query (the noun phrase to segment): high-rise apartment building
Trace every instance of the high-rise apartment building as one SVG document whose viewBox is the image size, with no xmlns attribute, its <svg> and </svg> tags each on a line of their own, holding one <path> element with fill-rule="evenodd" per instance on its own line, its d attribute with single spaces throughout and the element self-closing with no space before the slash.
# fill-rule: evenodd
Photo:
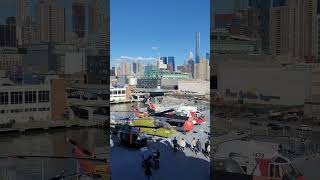
<svg viewBox="0 0 320 180">
<path fill-rule="evenodd" d="M 277 56 L 282 55 L 288 57 L 289 45 L 289 35 L 288 37 L 289 31 L 288 25 L 289 19 L 289 11 L 288 7 L 284 1 L 278 1 L 274 1 L 270 10 L 270 31 L 269 29 L 270 37 L 270 53 Z"/>
<path fill-rule="evenodd" d="M 39 35 L 37 36 L 39 41 L 52 42 L 56 42 L 60 43 L 65 42 L 65 31 L 66 33 L 65 24 L 65 8 L 61 7 L 57 2 L 56 0 L 39 0 L 38 4 L 37 15 L 37 20 L 39 31 L 38 30 Z"/>
<path fill-rule="evenodd" d="M 16 36 L 18 45 L 21 45 L 26 43 L 31 40 L 31 37 L 32 31 L 30 31 L 30 30 L 32 23 L 31 3 L 31 0 L 17 0 L 16 3 L 16 27 L 17 25 Z"/>
<path fill-rule="evenodd" d="M 302 1 L 298 0 L 288 0 L 289 14 L 289 51 L 291 56 L 296 58 L 300 60 L 311 61 L 315 60 L 317 48 L 316 42 L 317 40 L 317 33 L 317 4 L 317 0 L 306 0 Z"/>
<path fill-rule="evenodd" d="M 104 21 L 105 19 L 104 9 L 103 0 L 91 0 L 88 4 L 88 32 L 91 33 L 95 33 L 103 31 L 106 24 L 108 25 L 109 24 Z M 108 13 L 109 12 L 105 13 L 108 14 Z"/>
<path fill-rule="evenodd" d="M 172 72 L 176 71 L 175 70 L 175 60 L 173 56 L 169 56 L 168 58 L 167 69 Z"/>
<path fill-rule="evenodd" d="M 196 75 L 197 73 L 196 78 L 198 79 L 205 80 L 209 80 L 210 74 L 209 65 L 209 61 L 208 61 L 205 59 L 201 59 L 199 63 L 197 64 L 196 65 Z"/>
<path fill-rule="evenodd" d="M 120 64 L 120 71 L 118 75 L 122 76 L 127 75 L 131 75 L 131 68 L 130 64 L 126 61 L 122 61 Z"/>
<path fill-rule="evenodd" d="M 189 53 L 188 62 L 188 73 L 190 73 L 192 78 L 194 78 L 195 77 L 194 72 L 194 65 L 193 56 L 192 52 Z"/>
<path fill-rule="evenodd" d="M 200 32 L 197 32 L 196 35 L 196 47 L 195 51 L 196 53 L 195 58 L 195 62 L 198 63 L 199 63 L 200 59 Z"/>
<path fill-rule="evenodd" d="M 270 54 L 270 36 L 269 32 L 270 26 L 270 14 L 271 0 L 250 0 L 249 3 L 249 8 L 251 8 L 254 12 L 253 14 L 257 16 L 258 16 L 259 25 L 258 29 L 261 42 L 261 49 L 263 54 Z"/>
<path fill-rule="evenodd" d="M 16 47 L 16 21 L 15 17 L 8 17 L 6 21 L 6 24 L 0 25 L 0 47 Z"/>
<path fill-rule="evenodd" d="M 86 34 L 86 8 L 84 3 L 80 0 L 73 0 L 72 5 L 72 31 L 77 34 L 78 37 L 80 38 L 84 38 Z"/>
<path fill-rule="evenodd" d="M 160 57 L 160 58 L 163 62 L 164 64 L 168 64 L 167 57 Z"/>
<path fill-rule="evenodd" d="M 159 58 L 156 63 L 158 69 L 162 69 L 163 70 L 167 69 L 168 64 L 165 64 L 163 61 L 163 59 Z"/>
<path fill-rule="evenodd" d="M 132 71 L 135 75 L 137 72 L 137 62 L 133 62 L 132 65 Z"/>
</svg>

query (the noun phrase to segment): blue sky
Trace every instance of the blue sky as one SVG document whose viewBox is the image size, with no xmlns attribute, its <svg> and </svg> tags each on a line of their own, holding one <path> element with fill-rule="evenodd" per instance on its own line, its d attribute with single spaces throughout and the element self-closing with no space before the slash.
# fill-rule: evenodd
<svg viewBox="0 0 320 180">
<path fill-rule="evenodd" d="M 139 59 L 152 59 L 161 56 L 174 56 L 178 65 L 186 61 L 190 51 L 192 51 L 195 58 L 195 37 L 196 32 L 201 32 L 201 43 L 200 48 L 201 56 L 205 57 L 205 53 L 210 51 L 210 46 L 210 0 L 110 0 L 110 17 L 111 61 L 111 66 L 114 66 L 122 56 L 130 59 L 140 57 Z"/>
</svg>

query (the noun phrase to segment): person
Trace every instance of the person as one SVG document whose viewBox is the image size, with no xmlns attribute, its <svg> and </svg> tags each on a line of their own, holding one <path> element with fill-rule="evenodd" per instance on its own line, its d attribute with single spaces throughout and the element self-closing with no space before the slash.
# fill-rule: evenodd
<svg viewBox="0 0 320 180">
<path fill-rule="evenodd" d="M 145 175 L 146 175 L 149 180 L 152 174 L 151 171 L 151 164 L 150 159 L 153 157 L 149 156 L 150 157 L 146 160 L 145 164 L 144 168 L 145 166 Z"/>
<path fill-rule="evenodd" d="M 183 137 L 180 142 L 180 146 L 182 151 L 184 151 L 184 149 L 186 146 L 186 142 Z"/>
<path fill-rule="evenodd" d="M 159 163 L 160 153 L 158 149 L 157 150 L 157 151 L 153 153 L 153 158 L 155 166 L 155 168 L 159 168 Z"/>
<path fill-rule="evenodd" d="M 207 149 L 209 145 L 209 141 L 207 140 L 205 144 L 205 151 L 207 156 L 208 156 L 208 152 Z"/>
<path fill-rule="evenodd" d="M 174 149 L 174 152 L 177 152 L 177 140 L 175 136 L 173 140 L 174 141 L 172 141 Z"/>
<path fill-rule="evenodd" d="M 202 149 L 200 140 L 198 139 L 196 143 L 197 154 L 201 152 Z"/>
<path fill-rule="evenodd" d="M 192 151 L 196 153 L 196 141 L 194 137 L 191 143 Z"/>
</svg>

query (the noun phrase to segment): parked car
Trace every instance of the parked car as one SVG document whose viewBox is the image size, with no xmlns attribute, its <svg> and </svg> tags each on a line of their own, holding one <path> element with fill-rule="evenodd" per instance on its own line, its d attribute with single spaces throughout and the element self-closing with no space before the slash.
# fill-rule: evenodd
<svg viewBox="0 0 320 180">
<path fill-rule="evenodd" d="M 297 129 L 297 130 L 302 131 L 312 131 L 312 127 L 311 127 L 307 125 L 300 125 Z"/>
</svg>

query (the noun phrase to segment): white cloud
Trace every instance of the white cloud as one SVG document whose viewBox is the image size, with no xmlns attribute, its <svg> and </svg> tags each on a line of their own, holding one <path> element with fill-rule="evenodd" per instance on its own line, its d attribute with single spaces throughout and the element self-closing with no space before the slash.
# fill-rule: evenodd
<svg viewBox="0 0 320 180">
<path fill-rule="evenodd" d="M 140 57 L 142 56 L 136 57 L 124 56 L 120 56 L 122 57 L 115 59 L 115 61 L 122 61 L 126 60 L 133 61 L 135 60 L 140 61 L 150 61 L 157 60 L 157 58 L 155 57 Z"/>
<path fill-rule="evenodd" d="M 159 47 L 155 46 L 154 45 L 151 49 L 155 51 L 159 50 Z"/>
</svg>

